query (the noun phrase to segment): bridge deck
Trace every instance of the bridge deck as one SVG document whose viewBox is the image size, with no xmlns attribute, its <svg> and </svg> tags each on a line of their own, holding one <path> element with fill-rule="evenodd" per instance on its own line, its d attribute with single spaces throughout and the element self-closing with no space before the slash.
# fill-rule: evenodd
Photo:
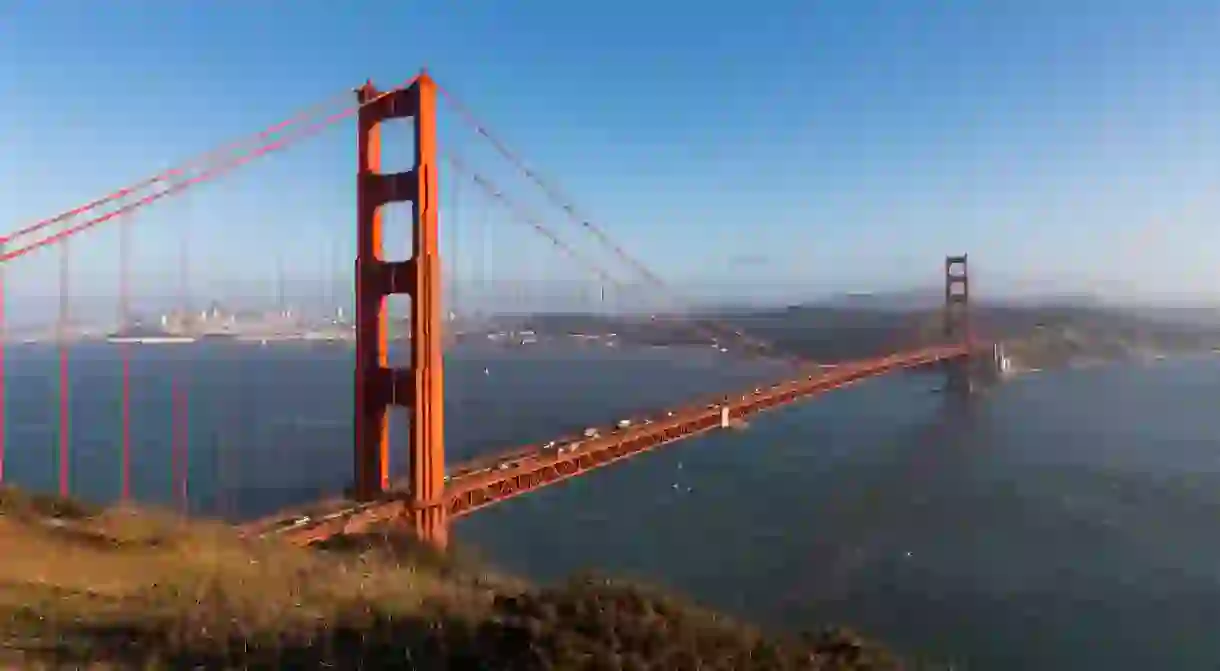
<svg viewBox="0 0 1220 671">
<path fill-rule="evenodd" d="M 963 345 L 930 347 L 869 360 L 843 363 L 832 369 L 751 388 L 741 392 L 675 408 L 624 427 L 599 430 L 597 437 L 584 437 L 510 450 L 495 458 L 482 457 L 454 468 L 446 485 L 443 504 L 454 519 L 502 501 L 672 443 L 721 428 L 722 408 L 727 407 L 732 421 L 742 421 L 754 415 L 877 376 L 966 356 L 968 348 Z M 339 499 L 322 502 L 248 525 L 244 530 L 251 535 L 277 535 L 303 545 L 345 533 L 358 532 L 406 513 L 407 489 L 396 485 L 383 500 L 359 504 Z"/>
</svg>

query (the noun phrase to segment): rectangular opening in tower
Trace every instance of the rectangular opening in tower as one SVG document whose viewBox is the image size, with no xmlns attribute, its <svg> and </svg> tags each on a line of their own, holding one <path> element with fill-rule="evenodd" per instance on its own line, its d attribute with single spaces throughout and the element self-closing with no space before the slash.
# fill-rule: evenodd
<svg viewBox="0 0 1220 671">
<path fill-rule="evenodd" d="M 381 207 L 383 252 L 383 260 L 387 262 L 406 262 L 414 256 L 413 221 L 413 204 L 409 202 L 392 202 Z M 411 298 L 406 292 L 409 286 L 400 286 L 391 281 L 391 295 L 387 296 L 384 303 L 387 317 L 387 335 L 390 345 L 389 365 L 406 368 L 409 364 L 409 350 Z"/>
<path fill-rule="evenodd" d="M 405 173 L 411 171 L 415 164 L 415 154 L 416 150 L 415 141 L 416 124 L 414 116 L 387 119 L 380 123 L 379 130 L 381 137 L 381 165 L 380 172 L 385 174 L 398 173 Z"/>
</svg>

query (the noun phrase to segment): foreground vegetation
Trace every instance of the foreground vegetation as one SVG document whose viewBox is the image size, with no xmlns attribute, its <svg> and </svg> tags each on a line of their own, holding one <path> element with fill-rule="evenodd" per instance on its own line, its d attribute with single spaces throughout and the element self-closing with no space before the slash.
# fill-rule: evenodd
<svg viewBox="0 0 1220 671">
<path fill-rule="evenodd" d="M 532 669 L 897 669 L 892 656 L 843 630 L 790 639 L 774 637 L 653 590 L 588 576 L 558 587 L 536 588 L 478 567 L 477 562 L 452 555 L 441 556 L 403 539 L 386 536 L 350 538 L 315 551 L 298 549 L 279 542 L 242 539 L 221 524 L 185 521 L 152 510 L 102 509 L 0 489 L 0 667 L 43 668 L 289 668 Z"/>
</svg>

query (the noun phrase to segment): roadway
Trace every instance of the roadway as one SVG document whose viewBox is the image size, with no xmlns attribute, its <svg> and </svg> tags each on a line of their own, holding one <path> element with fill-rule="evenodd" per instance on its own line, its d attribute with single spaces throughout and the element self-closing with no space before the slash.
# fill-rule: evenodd
<svg viewBox="0 0 1220 671">
<path fill-rule="evenodd" d="M 451 518 L 458 518 L 497 503 L 676 442 L 725 427 L 726 411 L 730 426 L 745 421 L 754 415 L 895 371 L 916 368 L 965 356 L 969 352 L 966 345 L 929 347 L 873 359 L 838 364 L 832 368 L 820 367 L 809 374 L 761 384 L 727 395 L 719 395 L 646 416 L 628 418 L 611 427 L 591 427 L 582 434 L 515 449 L 455 466 L 448 473 L 442 502 Z M 279 535 L 293 542 L 305 544 L 342 534 L 363 531 L 407 513 L 408 490 L 399 483 L 382 500 L 359 504 L 336 499 L 278 515 L 244 527 L 248 535 Z"/>
</svg>

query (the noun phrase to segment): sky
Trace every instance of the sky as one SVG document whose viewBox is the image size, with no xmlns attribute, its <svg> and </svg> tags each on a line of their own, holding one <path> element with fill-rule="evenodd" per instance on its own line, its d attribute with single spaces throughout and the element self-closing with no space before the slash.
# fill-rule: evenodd
<svg viewBox="0 0 1220 671">
<path fill-rule="evenodd" d="M 909 0 L 763 0 L 747 3 L 405 1 L 8 0 L 0 6 L 0 207 L 6 231 L 61 212 L 371 79 L 385 88 L 427 70 L 624 248 L 685 297 L 795 301 L 837 292 L 935 286 L 946 254 L 969 252 L 977 293 L 1093 292 L 1117 299 L 1173 300 L 1188 296 L 1220 300 L 1220 123 L 1220 5 L 1205 1 L 1047 0 L 964 2 Z M 189 247 L 189 291 L 196 302 L 220 295 L 274 296 L 281 268 L 289 292 L 321 294 L 350 292 L 354 190 L 354 126 L 350 121 L 307 143 L 132 217 L 132 285 L 141 297 L 173 294 L 180 281 L 180 248 Z M 484 197 L 465 174 L 442 172 L 442 235 L 453 287 L 470 301 L 508 302 L 514 292 L 586 297 L 601 282 Z M 648 292 L 554 207 L 441 106 L 441 146 L 539 212 L 541 220 L 618 276 L 617 301 Z M 70 243 L 70 283 L 74 304 L 111 302 L 117 293 L 117 226 L 106 225 Z M 34 310 L 55 302 L 58 252 L 50 250 L 15 261 L 4 270 L 12 304 Z M 386 139 L 391 163 L 406 166 L 411 135 L 401 126 Z M 388 215 L 393 231 L 406 230 L 404 213 Z"/>
</svg>

